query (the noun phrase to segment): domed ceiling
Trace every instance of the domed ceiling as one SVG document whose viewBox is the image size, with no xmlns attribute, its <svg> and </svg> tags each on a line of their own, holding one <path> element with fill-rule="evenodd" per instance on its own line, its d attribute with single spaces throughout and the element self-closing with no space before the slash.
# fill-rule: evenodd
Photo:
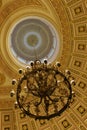
<svg viewBox="0 0 87 130">
<path fill-rule="evenodd" d="M 0 117 L 0 130 L 87 130 L 87 0 L 0 0 L 0 60 Z M 60 116 L 50 120 L 42 123 L 26 116 L 18 109 L 14 109 L 14 105 L 15 99 L 10 98 L 9 94 L 11 89 L 11 82 L 13 78 L 20 78 L 17 72 L 19 68 L 23 68 L 29 64 L 31 60 L 34 60 L 38 58 L 43 61 L 44 58 L 48 59 L 49 62 L 55 63 L 56 61 L 60 61 L 62 65 L 61 69 L 69 69 L 73 76 L 76 81 L 75 87 L 73 88 L 76 95 L 69 109 Z"/>
</svg>

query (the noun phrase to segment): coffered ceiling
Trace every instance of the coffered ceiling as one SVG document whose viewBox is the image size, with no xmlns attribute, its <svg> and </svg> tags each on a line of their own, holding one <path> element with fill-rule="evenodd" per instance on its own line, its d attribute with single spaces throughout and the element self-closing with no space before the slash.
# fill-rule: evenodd
<svg viewBox="0 0 87 130">
<path fill-rule="evenodd" d="M 87 130 L 87 0 L 0 0 L 0 130 Z M 48 121 L 40 123 L 40 122 L 26 116 L 18 109 L 14 109 L 15 98 L 12 99 L 9 94 L 12 87 L 11 82 L 13 78 L 19 78 L 18 71 L 19 68 L 24 68 L 28 63 L 29 59 L 35 58 L 35 55 L 31 52 L 33 46 L 37 49 L 37 56 L 40 58 L 48 58 L 49 61 L 53 63 L 57 61 L 60 61 L 62 65 L 62 69 L 69 69 L 76 81 L 75 87 L 73 88 L 76 95 L 69 109 L 59 117 L 57 117 Z M 24 51 L 20 52 L 20 47 Z M 30 55 L 28 60 L 27 55 Z M 23 40 L 25 44 L 22 44 Z M 28 47 L 24 48 L 24 45 Z M 29 48 L 31 50 L 28 52 Z M 42 43 L 42 46 L 39 44 Z M 33 27 L 32 25 L 33 22 Z"/>
</svg>

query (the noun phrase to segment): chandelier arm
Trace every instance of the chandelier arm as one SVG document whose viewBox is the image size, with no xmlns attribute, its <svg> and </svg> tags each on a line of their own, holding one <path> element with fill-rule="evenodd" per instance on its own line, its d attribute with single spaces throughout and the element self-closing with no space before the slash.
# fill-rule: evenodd
<svg viewBox="0 0 87 130">
<path fill-rule="evenodd" d="M 40 102 L 38 104 L 39 106 L 42 102 L 42 98 L 40 98 Z"/>
<path fill-rule="evenodd" d="M 48 97 L 50 101 L 55 102 L 59 102 L 57 101 L 56 101 L 49 96 L 46 97 Z"/>
<path fill-rule="evenodd" d="M 49 91 L 51 96 L 54 91 L 55 91 L 56 87 L 57 86 L 53 86 L 49 87 L 46 91 L 46 94 L 48 97 L 49 93 Z"/>
<path fill-rule="evenodd" d="M 31 93 L 35 96 L 39 96 L 39 95 L 31 91 Z"/>
<path fill-rule="evenodd" d="M 33 94 L 35 96 L 39 96 L 39 95 L 39 89 L 35 87 L 36 88 L 32 88 L 34 89 L 28 87 L 29 92 Z M 38 92 L 38 93 L 34 93 L 34 91 L 37 92 Z"/>
<path fill-rule="evenodd" d="M 40 98 L 40 101 L 35 104 L 35 106 L 39 106 L 42 102 L 42 98 Z"/>
<path fill-rule="evenodd" d="M 67 96 L 63 95 L 65 96 L 61 95 L 51 95 L 57 97 L 57 96 L 60 97 L 69 97 Z"/>
<path fill-rule="evenodd" d="M 46 99 L 46 95 L 44 98 L 45 110 L 45 111 L 48 116 L 49 104 L 49 100 Z"/>
<path fill-rule="evenodd" d="M 29 94 L 28 92 L 27 95 L 23 101 L 23 105 L 27 99 L 27 98 Z"/>
</svg>

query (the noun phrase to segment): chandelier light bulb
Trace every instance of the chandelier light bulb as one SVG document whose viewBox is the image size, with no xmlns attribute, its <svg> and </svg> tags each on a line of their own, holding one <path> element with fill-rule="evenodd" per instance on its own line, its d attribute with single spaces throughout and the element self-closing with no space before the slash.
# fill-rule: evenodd
<svg viewBox="0 0 87 130">
<path fill-rule="evenodd" d="M 11 90 L 10 95 L 12 98 L 15 94 L 15 91 L 13 90 Z"/>
<path fill-rule="evenodd" d="M 23 70 L 21 69 L 19 69 L 19 74 L 22 74 L 23 72 Z"/>
<path fill-rule="evenodd" d="M 69 70 L 65 70 L 65 73 L 69 75 L 71 74 Z"/>
<path fill-rule="evenodd" d="M 71 79 L 70 84 L 74 86 L 76 84 L 75 81 L 76 80 L 72 80 Z"/>
<path fill-rule="evenodd" d="M 17 79 L 13 79 L 12 81 L 12 85 L 15 85 L 17 81 L 15 80 Z"/>
<path fill-rule="evenodd" d="M 24 90 L 26 94 L 28 91 L 28 90 L 27 86 L 24 86 Z"/>
<path fill-rule="evenodd" d="M 39 64 L 40 66 L 41 62 L 40 60 L 36 60 L 35 62 L 38 66 Z"/>
<path fill-rule="evenodd" d="M 34 63 L 32 60 L 30 63 L 30 64 L 33 68 Z"/>
<path fill-rule="evenodd" d="M 14 107 L 17 108 L 18 108 L 18 104 L 17 100 L 14 104 Z"/>
<path fill-rule="evenodd" d="M 75 93 L 76 92 L 72 91 L 72 96 L 75 97 Z"/>
<path fill-rule="evenodd" d="M 47 59 L 44 59 L 44 63 L 47 64 Z"/>
<path fill-rule="evenodd" d="M 26 69 L 29 70 L 30 68 L 30 66 L 26 66 Z"/>
<path fill-rule="evenodd" d="M 18 103 L 16 100 L 15 104 L 17 105 Z"/>
<path fill-rule="evenodd" d="M 56 66 L 60 67 L 61 66 L 60 62 L 56 62 Z"/>
</svg>

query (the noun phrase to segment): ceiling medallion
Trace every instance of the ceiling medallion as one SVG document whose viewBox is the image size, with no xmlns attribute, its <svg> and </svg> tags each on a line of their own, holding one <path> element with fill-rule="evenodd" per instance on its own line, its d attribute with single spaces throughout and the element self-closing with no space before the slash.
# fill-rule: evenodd
<svg viewBox="0 0 87 130">
<path fill-rule="evenodd" d="M 61 65 L 58 61 L 55 65 L 49 64 L 47 60 L 45 59 L 43 63 L 39 60 L 32 61 L 29 66 L 27 66 L 25 70 L 19 69 L 19 74 L 23 75 L 17 80 L 15 79 L 12 80 L 12 84 L 13 86 L 17 86 L 16 93 L 12 87 L 12 89 L 10 93 L 10 95 L 12 98 L 15 94 L 16 96 L 15 108 L 20 108 L 22 112 L 26 115 L 35 119 L 35 120 L 40 119 L 38 120 L 43 120 L 47 119 L 48 120 L 55 117 L 60 116 L 66 109 L 70 107 L 70 105 L 71 101 L 75 94 L 74 93 L 72 89 L 72 88 L 75 84 L 75 82 L 71 75 L 70 71 L 68 70 L 66 70 L 63 72 L 60 71 Z"/>
</svg>

